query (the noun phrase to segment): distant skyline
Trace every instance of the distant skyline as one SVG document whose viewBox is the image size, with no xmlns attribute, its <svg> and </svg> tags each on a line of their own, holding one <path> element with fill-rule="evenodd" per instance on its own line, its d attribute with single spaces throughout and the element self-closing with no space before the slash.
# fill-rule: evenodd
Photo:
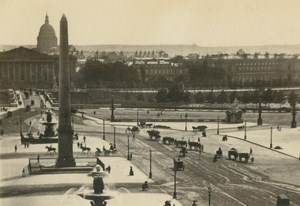
<svg viewBox="0 0 300 206">
<path fill-rule="evenodd" d="M 69 43 L 75 45 L 115 44 L 130 45 L 190 44 L 196 44 L 201 47 L 234 46 L 248 46 L 265 45 L 300 44 L 300 0 L 190 0 L 186 1 L 180 0 L 89 0 L 85 1 L 79 0 L 28 0 L 24 1 L 16 0 L 0 0 L 0 23 L 1 27 L 0 40 L 0 45 L 36 45 L 39 30 L 44 21 L 47 12 L 50 22 L 54 29 L 59 40 L 59 22 L 62 14 L 66 14 L 69 24 Z"/>
</svg>

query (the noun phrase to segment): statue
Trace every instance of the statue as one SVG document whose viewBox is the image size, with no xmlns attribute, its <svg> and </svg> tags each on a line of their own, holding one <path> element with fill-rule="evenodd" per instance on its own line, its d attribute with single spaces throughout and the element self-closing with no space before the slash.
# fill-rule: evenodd
<svg viewBox="0 0 300 206">
<path fill-rule="evenodd" d="M 93 181 L 93 185 L 94 193 L 97 194 L 103 194 L 104 186 L 103 178 L 98 176 L 95 176 Z"/>
<path fill-rule="evenodd" d="M 231 123 L 241 123 L 243 122 L 242 115 L 243 112 L 242 111 L 238 106 L 238 101 L 239 100 L 235 99 L 232 105 L 227 109 L 226 114 L 226 122 Z"/>
</svg>

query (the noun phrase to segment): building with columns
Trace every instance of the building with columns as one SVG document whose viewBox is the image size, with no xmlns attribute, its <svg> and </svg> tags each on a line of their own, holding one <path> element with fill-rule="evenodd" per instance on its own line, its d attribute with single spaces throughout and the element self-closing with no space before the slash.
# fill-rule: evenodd
<svg viewBox="0 0 300 206">
<path fill-rule="evenodd" d="M 59 59 L 57 55 L 49 55 L 39 52 L 35 50 L 23 47 L 19 47 L 5 52 L 0 52 L 0 88 L 3 89 L 9 88 L 16 89 L 34 88 L 43 89 L 50 89 L 57 88 L 58 82 L 58 69 Z M 75 73 L 76 58 L 70 55 L 70 63 L 69 70 L 70 68 L 71 82 L 73 78 Z"/>
</svg>

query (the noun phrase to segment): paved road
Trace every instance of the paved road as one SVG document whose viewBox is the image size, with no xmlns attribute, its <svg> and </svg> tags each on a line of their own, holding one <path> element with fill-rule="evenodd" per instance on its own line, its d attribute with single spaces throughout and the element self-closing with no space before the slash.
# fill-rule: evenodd
<svg viewBox="0 0 300 206">
<path fill-rule="evenodd" d="M 226 205 L 230 206 L 241 205 L 256 205 L 263 206 L 276 205 L 277 194 L 288 194 L 292 206 L 300 205 L 300 190 L 299 186 L 295 186 L 283 183 L 269 181 L 267 176 L 251 170 L 247 166 L 243 164 L 227 160 L 225 158 L 221 159 L 216 163 L 212 163 L 212 154 L 207 153 L 203 153 L 199 159 L 199 153 L 190 151 L 188 156 L 184 158 L 185 170 L 177 172 L 177 187 L 178 197 L 183 205 L 191 205 L 193 200 L 197 200 L 202 205 L 208 205 L 208 192 L 207 188 L 210 184 L 213 188 L 212 195 L 212 205 Z M 153 149 L 153 179 L 166 191 L 172 195 L 173 191 L 174 173 L 172 169 L 173 165 L 173 158 L 179 154 L 178 149 L 172 145 L 168 146 L 144 138 L 146 137 L 137 136 L 136 140 L 130 140 L 130 152 L 133 152 L 133 163 L 139 167 L 145 174 L 149 173 L 149 148 Z M 118 135 L 118 150 L 123 156 L 127 156 L 127 137 Z M 107 134 L 107 140 L 112 141 L 112 135 Z"/>
</svg>

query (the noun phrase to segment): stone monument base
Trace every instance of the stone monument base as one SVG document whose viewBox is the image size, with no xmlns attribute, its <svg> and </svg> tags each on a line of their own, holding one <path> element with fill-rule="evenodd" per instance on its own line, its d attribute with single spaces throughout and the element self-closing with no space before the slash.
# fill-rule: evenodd
<svg viewBox="0 0 300 206">
<path fill-rule="evenodd" d="M 56 161 L 56 167 L 75 167 L 76 165 L 75 159 L 72 157 L 59 157 Z"/>
</svg>

